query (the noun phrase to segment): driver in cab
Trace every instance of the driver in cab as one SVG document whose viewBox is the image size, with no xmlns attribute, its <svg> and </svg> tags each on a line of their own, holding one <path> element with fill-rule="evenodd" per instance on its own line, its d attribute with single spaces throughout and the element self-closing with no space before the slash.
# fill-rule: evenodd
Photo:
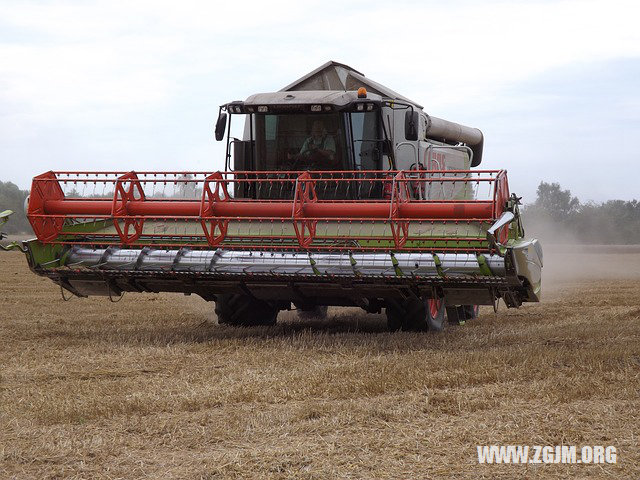
<svg viewBox="0 0 640 480">
<path fill-rule="evenodd" d="M 328 163 L 333 163 L 335 158 L 336 147 L 334 138 L 328 134 L 321 120 L 315 120 L 312 125 L 311 134 L 305 141 L 302 146 L 299 153 L 291 158 L 295 160 L 301 160 L 319 164 Z"/>
</svg>

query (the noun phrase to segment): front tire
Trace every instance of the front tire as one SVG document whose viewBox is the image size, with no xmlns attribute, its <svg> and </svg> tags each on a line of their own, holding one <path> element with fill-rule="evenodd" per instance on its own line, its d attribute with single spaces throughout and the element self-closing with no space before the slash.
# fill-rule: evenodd
<svg viewBox="0 0 640 480">
<path fill-rule="evenodd" d="M 426 301 L 426 319 L 427 329 L 431 331 L 441 331 L 444 329 L 445 321 L 445 302 L 443 298 L 437 299 L 430 299 Z"/>
<path fill-rule="evenodd" d="M 266 302 L 247 295 L 237 294 L 228 294 L 226 295 L 218 295 L 216 300 L 215 311 L 218 318 L 218 323 L 233 326 L 271 326 L 276 324 L 277 317 L 279 310 L 275 307 Z"/>
<path fill-rule="evenodd" d="M 388 302 L 386 308 L 387 322 L 389 330 L 394 331 L 400 330 L 407 331 L 431 331 L 435 332 L 442 331 L 445 325 L 445 303 L 443 298 L 436 299 L 407 299 L 400 301 L 392 300 Z"/>
</svg>

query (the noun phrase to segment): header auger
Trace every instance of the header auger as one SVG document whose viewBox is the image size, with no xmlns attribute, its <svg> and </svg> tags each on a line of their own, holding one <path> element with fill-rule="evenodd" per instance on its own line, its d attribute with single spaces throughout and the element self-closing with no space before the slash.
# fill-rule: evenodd
<svg viewBox="0 0 640 480">
<path fill-rule="evenodd" d="M 222 105 L 215 138 L 222 139 L 234 116 L 246 116 L 243 140 L 227 136 L 227 159 L 225 172 L 47 172 L 33 179 L 27 214 L 37 238 L 25 243 L 31 268 L 77 296 L 102 295 L 113 297 L 126 292 L 183 292 L 214 301 L 220 322 L 237 325 L 273 325 L 279 310 L 291 308 L 322 313 L 327 305 L 355 305 L 373 313 L 385 308 L 391 329 L 442 329 L 445 309 L 452 324 L 473 317 L 477 305 L 493 305 L 501 297 L 509 308 L 540 299 L 542 253 L 537 240 L 525 240 L 516 197 L 509 192 L 506 170 L 470 170 L 481 161 L 483 137 L 481 131 L 425 115 L 421 107 L 344 66 L 331 61 L 279 93 L 254 95 L 245 101 Z"/>
</svg>

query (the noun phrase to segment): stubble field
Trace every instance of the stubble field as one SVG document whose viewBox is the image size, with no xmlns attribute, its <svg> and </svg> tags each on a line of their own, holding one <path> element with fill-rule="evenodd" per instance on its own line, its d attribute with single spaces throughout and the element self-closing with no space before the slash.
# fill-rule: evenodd
<svg viewBox="0 0 640 480">
<path fill-rule="evenodd" d="M 386 333 L 384 315 L 367 315 L 355 309 L 330 309 L 327 323 L 300 321 L 294 312 L 281 313 L 277 327 L 238 329 L 216 325 L 213 306 L 196 297 L 141 294 L 127 296 L 116 305 L 103 298 L 61 300 L 59 287 L 30 273 L 22 255 L 14 253 L 0 255 L 0 478 L 368 478 L 640 478 L 640 249 L 579 250 L 569 248 L 545 255 L 545 301 L 516 310 L 482 308 L 480 319 L 438 334 Z M 572 445 L 615 445 L 619 454 L 616 465 L 478 465 L 476 444 Z"/>
</svg>

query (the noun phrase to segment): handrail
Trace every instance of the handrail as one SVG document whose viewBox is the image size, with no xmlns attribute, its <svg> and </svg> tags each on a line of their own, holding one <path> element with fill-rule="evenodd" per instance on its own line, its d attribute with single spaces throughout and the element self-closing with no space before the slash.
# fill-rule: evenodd
<svg viewBox="0 0 640 480">
<path fill-rule="evenodd" d="M 398 151 L 400 146 L 410 146 L 413 148 L 415 155 L 415 162 L 418 163 L 419 161 L 419 153 L 418 149 L 414 143 L 412 142 L 408 142 L 404 141 L 406 142 L 399 142 L 396 146 L 396 151 Z"/>
<path fill-rule="evenodd" d="M 437 149 L 453 149 L 457 150 L 466 149 L 469 155 L 470 165 L 473 161 L 473 150 L 469 146 L 465 145 L 439 145 L 429 144 L 425 151 L 424 159 L 425 165 L 429 165 L 431 160 L 431 151 Z M 427 154 L 429 154 L 429 158 L 427 160 Z"/>
</svg>

